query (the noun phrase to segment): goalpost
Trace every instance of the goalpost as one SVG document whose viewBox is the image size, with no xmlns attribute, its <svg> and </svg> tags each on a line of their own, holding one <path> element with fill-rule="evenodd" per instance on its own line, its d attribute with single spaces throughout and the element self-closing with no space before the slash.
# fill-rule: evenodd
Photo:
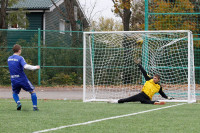
<svg viewBox="0 0 200 133">
<path fill-rule="evenodd" d="M 138 66 L 134 63 L 134 59 L 140 59 L 142 65 L 149 75 L 152 76 L 156 73 L 160 75 L 161 77 L 160 83 L 165 93 L 169 96 L 176 98 L 173 100 L 168 100 L 164 99 L 158 94 L 154 94 L 153 100 L 156 100 L 172 102 L 187 102 L 189 103 L 196 102 L 195 93 L 195 77 L 194 64 L 193 41 L 193 34 L 189 31 L 115 31 L 111 32 L 84 32 L 83 39 L 84 43 L 83 70 L 83 102 L 94 101 L 103 101 L 116 100 L 134 95 L 140 92 L 145 82 L 145 80 Z"/>
</svg>

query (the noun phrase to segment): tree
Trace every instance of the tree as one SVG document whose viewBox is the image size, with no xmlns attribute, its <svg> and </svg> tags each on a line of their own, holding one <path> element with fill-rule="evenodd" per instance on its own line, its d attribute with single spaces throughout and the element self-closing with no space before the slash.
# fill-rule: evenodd
<svg viewBox="0 0 200 133">
<path fill-rule="evenodd" d="M 99 21 L 93 21 L 92 24 L 92 29 L 96 31 L 119 31 L 123 30 L 123 26 L 122 25 L 119 21 L 115 20 L 112 18 L 107 18 L 101 17 L 100 16 Z"/>
<path fill-rule="evenodd" d="M 21 0 L 0 0 L 1 5 L 0 12 L 1 12 L 0 15 L 0 29 L 6 29 L 8 28 L 8 24 L 12 24 L 16 23 L 20 25 L 19 26 L 24 28 L 28 26 L 28 22 L 26 18 L 24 18 L 24 14 L 26 14 L 26 13 L 22 8 L 17 10 L 18 11 L 13 12 L 8 14 L 7 11 L 9 6 L 10 7 L 12 6 Z M 26 20 L 26 25 L 24 25 L 24 23 Z"/>
<path fill-rule="evenodd" d="M 59 12 L 61 16 L 65 21 L 67 23 L 68 21 L 71 25 L 71 27 L 72 31 L 77 31 L 77 21 L 75 17 L 74 10 L 74 6 L 77 6 L 78 5 L 76 1 L 77 0 L 64 0 L 65 9 L 67 13 L 67 16 L 66 13 L 62 10 L 60 9 L 53 0 L 51 0 L 54 5 Z M 78 39 L 77 41 L 78 36 L 76 32 L 72 32 L 72 42 L 72 46 L 78 47 L 78 41 L 77 43 Z M 82 22 L 83 20 L 83 18 L 80 12 L 80 8 L 79 10 L 78 8 L 79 12 L 77 12 L 78 19 Z"/>
<path fill-rule="evenodd" d="M 197 29 L 196 30 L 196 25 L 197 25 L 194 21 L 190 21 L 194 18 L 198 16 L 196 15 L 177 15 L 172 14 L 168 15 L 155 15 L 152 19 L 155 21 L 150 20 L 151 22 L 149 25 L 149 29 L 154 30 L 190 30 L 194 32 L 195 33 Z M 149 8 L 150 10 L 150 12 L 159 13 L 170 13 L 168 12 L 175 13 L 188 13 L 186 12 L 193 13 L 194 11 L 194 5 L 188 0 L 176 0 L 176 2 L 175 3 L 171 2 L 167 2 L 162 0 L 154 0 L 154 1 Z"/>
<path fill-rule="evenodd" d="M 64 0 L 65 9 L 67 13 L 67 14 L 60 9 L 53 0 L 51 0 L 51 1 L 59 12 L 65 21 L 70 23 L 71 25 L 72 31 L 77 31 L 77 21 L 75 17 L 74 10 L 74 6 L 77 6 L 77 4 L 76 0 Z M 79 20 L 81 20 L 81 22 L 83 18 L 81 14 L 79 13 L 81 12 L 76 13 L 78 14 Z M 80 12 L 80 9 L 79 10 Z"/>
<path fill-rule="evenodd" d="M 124 31 L 129 31 L 129 27 L 131 15 L 132 11 L 131 13 L 131 1 L 134 1 L 132 0 L 112 0 L 114 4 L 114 13 L 120 16 L 121 17 L 124 29 Z"/>
<path fill-rule="evenodd" d="M 112 0 L 114 4 L 114 8 L 113 12 L 122 19 L 123 27 L 124 27 L 124 31 L 133 30 L 143 30 L 142 24 L 143 26 L 144 24 L 144 18 L 145 4 L 144 0 Z"/>
<path fill-rule="evenodd" d="M 112 0 L 114 4 L 114 13 L 120 16 L 122 20 L 124 31 L 129 31 L 130 29 L 130 22 L 132 11 L 131 13 L 131 8 L 133 0 Z M 124 47 L 123 64 L 124 68 L 123 73 L 123 82 L 124 84 L 128 84 L 132 83 L 132 75 L 129 73 L 131 73 L 127 68 L 131 65 L 130 62 L 131 59 L 127 59 L 127 57 L 131 57 L 130 53 L 132 53 L 129 50 L 131 44 L 128 43 L 127 45 L 126 41 L 127 37 L 125 35 L 123 39 L 122 46 Z"/>
<path fill-rule="evenodd" d="M 82 0 L 82 5 L 83 9 L 87 16 L 90 23 L 91 22 L 92 24 L 94 17 L 99 13 L 103 11 L 100 11 L 94 12 L 95 9 L 97 4 L 97 0 L 88 0 L 90 1 L 86 0 Z M 85 6 L 88 5 L 90 6 Z"/>
<path fill-rule="evenodd" d="M 72 31 L 77 31 L 76 23 L 74 11 L 74 7 L 75 3 L 74 5 L 74 0 L 64 0 L 66 11 L 67 9 L 68 16 L 67 14 L 67 19 L 70 21 L 72 29 Z"/>
<path fill-rule="evenodd" d="M 198 14 L 196 19 L 192 19 L 195 20 L 196 20 L 196 25 L 197 23 L 196 28 L 196 36 L 193 36 L 199 38 L 200 38 L 200 28 L 199 30 L 200 24 L 200 14 Z M 200 6 L 200 1 L 194 0 L 190 0 L 190 1 L 194 6 L 194 12 L 197 13 L 199 12 Z M 200 48 L 200 40 L 194 42 L 199 42 L 195 44 L 196 46 L 196 47 Z"/>
<path fill-rule="evenodd" d="M 0 0 L 1 5 L 0 12 L 0 29 L 7 29 L 8 27 L 8 25 L 13 26 L 13 25 L 17 25 L 22 28 L 24 28 L 28 27 L 29 24 L 27 19 L 24 16 L 26 15 L 26 11 L 21 8 L 21 9 L 16 10 L 13 12 L 11 12 L 7 13 L 8 8 L 13 6 L 15 4 L 21 0 Z M 6 45 L 7 43 L 7 31 L 1 31 L 0 34 L 0 39 L 1 45 Z M 24 23 L 25 22 L 27 23 Z"/>
<path fill-rule="evenodd" d="M 131 11 L 132 9 L 132 13 L 130 21 L 130 29 L 134 31 L 143 30 L 144 30 L 144 27 L 143 26 L 145 21 L 144 16 L 145 18 L 145 1 L 143 0 L 142 1 L 138 1 L 133 4 L 132 3 Z"/>
<path fill-rule="evenodd" d="M 6 29 L 7 28 L 6 23 L 6 12 L 8 4 L 8 0 L 1 0 L 1 7 L 0 20 L 0 28 L 2 29 Z"/>
</svg>

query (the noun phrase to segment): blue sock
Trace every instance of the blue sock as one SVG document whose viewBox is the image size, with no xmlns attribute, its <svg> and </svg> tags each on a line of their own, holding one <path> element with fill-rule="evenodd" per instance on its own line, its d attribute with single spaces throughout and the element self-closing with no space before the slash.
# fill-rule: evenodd
<svg viewBox="0 0 200 133">
<path fill-rule="evenodd" d="M 33 106 L 37 106 L 37 98 L 36 93 L 32 93 L 31 96 L 32 101 L 33 105 Z"/>
<path fill-rule="evenodd" d="M 20 103 L 19 97 L 18 94 L 14 93 L 13 94 L 13 99 L 14 99 L 16 103 Z"/>
</svg>

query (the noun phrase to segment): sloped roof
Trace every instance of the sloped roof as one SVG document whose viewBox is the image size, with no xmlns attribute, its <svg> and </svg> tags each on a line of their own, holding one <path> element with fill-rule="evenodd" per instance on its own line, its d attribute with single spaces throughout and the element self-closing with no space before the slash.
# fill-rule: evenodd
<svg viewBox="0 0 200 133">
<path fill-rule="evenodd" d="M 54 6 L 51 0 L 20 0 L 18 3 L 13 5 L 14 6 L 8 7 L 8 11 L 11 10 L 17 10 L 17 9 L 21 8 L 29 10 L 50 10 L 53 6 L 54 8 Z M 80 8 L 83 15 L 87 24 L 85 25 L 90 25 L 89 21 L 82 8 L 79 2 L 79 0 L 75 0 Z M 61 4 L 64 0 L 52 0 L 57 4 Z"/>
<path fill-rule="evenodd" d="M 19 2 L 11 7 L 7 8 L 10 9 L 16 9 L 20 8 L 31 9 L 49 9 L 53 4 L 51 0 L 20 0 Z M 52 0 L 56 3 L 61 0 Z"/>
</svg>

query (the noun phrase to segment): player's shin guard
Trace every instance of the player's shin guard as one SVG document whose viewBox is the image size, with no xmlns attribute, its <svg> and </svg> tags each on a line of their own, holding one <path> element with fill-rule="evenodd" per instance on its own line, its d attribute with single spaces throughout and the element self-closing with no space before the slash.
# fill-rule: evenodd
<svg viewBox="0 0 200 133">
<path fill-rule="evenodd" d="M 13 94 L 13 99 L 14 99 L 16 103 L 20 103 L 19 97 L 18 94 L 14 93 Z"/>
<path fill-rule="evenodd" d="M 37 106 L 37 97 L 36 93 L 32 93 L 31 96 L 32 101 L 33 105 L 33 106 Z"/>
</svg>

